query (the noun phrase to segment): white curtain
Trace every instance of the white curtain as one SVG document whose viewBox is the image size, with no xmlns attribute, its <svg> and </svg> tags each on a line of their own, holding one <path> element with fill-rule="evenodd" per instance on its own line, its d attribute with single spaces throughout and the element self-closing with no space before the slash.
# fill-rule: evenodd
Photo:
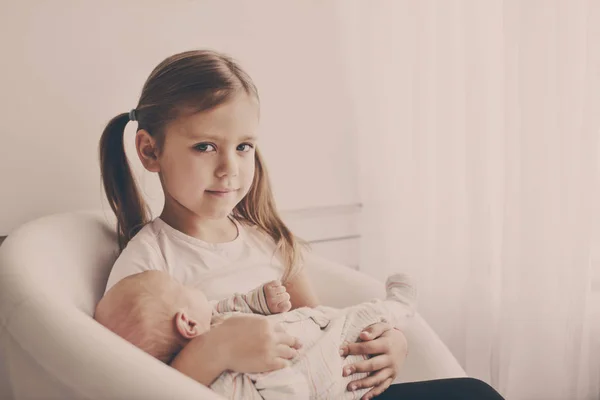
<svg viewBox="0 0 600 400">
<path fill-rule="evenodd" d="M 582 0 L 358 1 L 337 0 L 339 39 L 350 95 L 356 110 L 351 117 L 356 125 L 361 197 L 364 204 L 362 225 L 361 270 L 382 279 L 395 270 L 409 271 L 417 280 L 420 293 L 420 311 L 445 341 L 469 375 L 487 381 L 507 399 L 600 399 L 600 283 L 600 256 L 599 136 L 600 132 L 600 1 Z"/>
</svg>

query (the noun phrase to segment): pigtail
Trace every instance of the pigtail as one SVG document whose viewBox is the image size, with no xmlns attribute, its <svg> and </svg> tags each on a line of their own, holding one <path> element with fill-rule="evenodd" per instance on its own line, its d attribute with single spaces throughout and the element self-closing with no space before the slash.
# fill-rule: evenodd
<svg viewBox="0 0 600 400">
<path fill-rule="evenodd" d="M 117 218 L 117 226 L 118 242 L 120 250 L 124 248 L 132 237 L 149 221 L 147 205 L 140 194 L 125 153 L 123 136 L 125 127 L 129 121 L 129 114 L 125 113 L 118 115 L 109 122 L 103 132 L 100 140 L 99 151 L 101 172 L 104 189 L 110 206 Z"/>
</svg>

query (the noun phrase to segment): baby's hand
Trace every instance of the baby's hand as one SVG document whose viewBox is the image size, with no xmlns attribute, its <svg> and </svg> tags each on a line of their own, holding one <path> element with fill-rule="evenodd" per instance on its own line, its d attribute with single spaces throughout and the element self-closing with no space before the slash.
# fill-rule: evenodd
<svg viewBox="0 0 600 400">
<path fill-rule="evenodd" d="M 274 314 L 286 312 L 290 310 L 291 306 L 290 297 L 285 288 L 280 281 L 276 280 L 265 284 L 264 288 L 264 292 L 266 299 L 267 305 L 271 313 Z"/>
</svg>

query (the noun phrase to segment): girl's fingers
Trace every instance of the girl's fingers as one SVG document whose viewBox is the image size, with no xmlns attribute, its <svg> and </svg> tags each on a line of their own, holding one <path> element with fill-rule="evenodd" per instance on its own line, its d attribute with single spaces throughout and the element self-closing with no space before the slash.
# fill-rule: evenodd
<svg viewBox="0 0 600 400">
<path fill-rule="evenodd" d="M 277 357 L 280 357 L 289 360 L 297 356 L 298 353 L 297 350 L 289 346 L 283 344 L 279 344 L 276 348 L 276 353 Z"/>
<path fill-rule="evenodd" d="M 353 391 L 362 388 L 367 388 L 377 386 L 385 381 L 393 375 L 393 370 L 390 368 L 385 368 L 374 373 L 370 375 L 365 378 L 357 380 L 350 382 L 347 387 L 349 391 Z"/>
<path fill-rule="evenodd" d="M 298 338 L 292 336 L 282 331 L 283 332 L 277 332 L 276 335 L 276 344 L 279 345 L 285 345 L 288 347 L 292 348 L 297 349 L 301 347 L 301 344 Z"/>
<path fill-rule="evenodd" d="M 393 366 L 393 361 L 390 356 L 386 354 L 382 354 L 362 361 L 357 362 L 353 364 L 345 366 L 343 370 L 343 376 L 347 376 L 355 373 L 362 372 L 371 372 L 380 370 L 384 368 Z"/>
<path fill-rule="evenodd" d="M 388 353 L 389 349 L 389 342 L 386 337 L 364 342 L 352 343 L 348 343 L 340 349 L 343 356 L 350 355 L 377 355 L 381 354 Z"/>
<path fill-rule="evenodd" d="M 294 338 L 295 340 L 292 346 L 291 347 L 298 350 L 299 349 L 303 347 L 302 343 L 298 338 Z"/>
<path fill-rule="evenodd" d="M 359 337 L 363 340 L 372 340 L 379 337 L 384 333 L 393 327 L 388 323 L 383 322 L 379 322 L 371 325 L 364 329 L 361 333 Z"/>
<path fill-rule="evenodd" d="M 278 357 L 276 357 L 270 362 L 269 363 L 269 370 L 272 371 L 281 369 L 289 366 L 289 361 L 286 359 Z"/>
<path fill-rule="evenodd" d="M 362 400 L 369 400 L 381 394 L 392 384 L 393 380 L 392 378 L 388 378 L 382 383 L 378 385 L 365 394 L 361 399 Z"/>
</svg>

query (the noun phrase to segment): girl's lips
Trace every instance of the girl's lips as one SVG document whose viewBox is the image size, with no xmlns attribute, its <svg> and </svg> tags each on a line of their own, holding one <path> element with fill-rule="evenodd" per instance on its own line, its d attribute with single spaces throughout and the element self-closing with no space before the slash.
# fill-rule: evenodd
<svg viewBox="0 0 600 400">
<path fill-rule="evenodd" d="M 235 193 L 238 190 L 236 189 L 234 190 L 217 191 L 213 191 L 207 190 L 206 192 L 210 194 L 215 196 L 224 197 L 231 194 Z"/>
</svg>

